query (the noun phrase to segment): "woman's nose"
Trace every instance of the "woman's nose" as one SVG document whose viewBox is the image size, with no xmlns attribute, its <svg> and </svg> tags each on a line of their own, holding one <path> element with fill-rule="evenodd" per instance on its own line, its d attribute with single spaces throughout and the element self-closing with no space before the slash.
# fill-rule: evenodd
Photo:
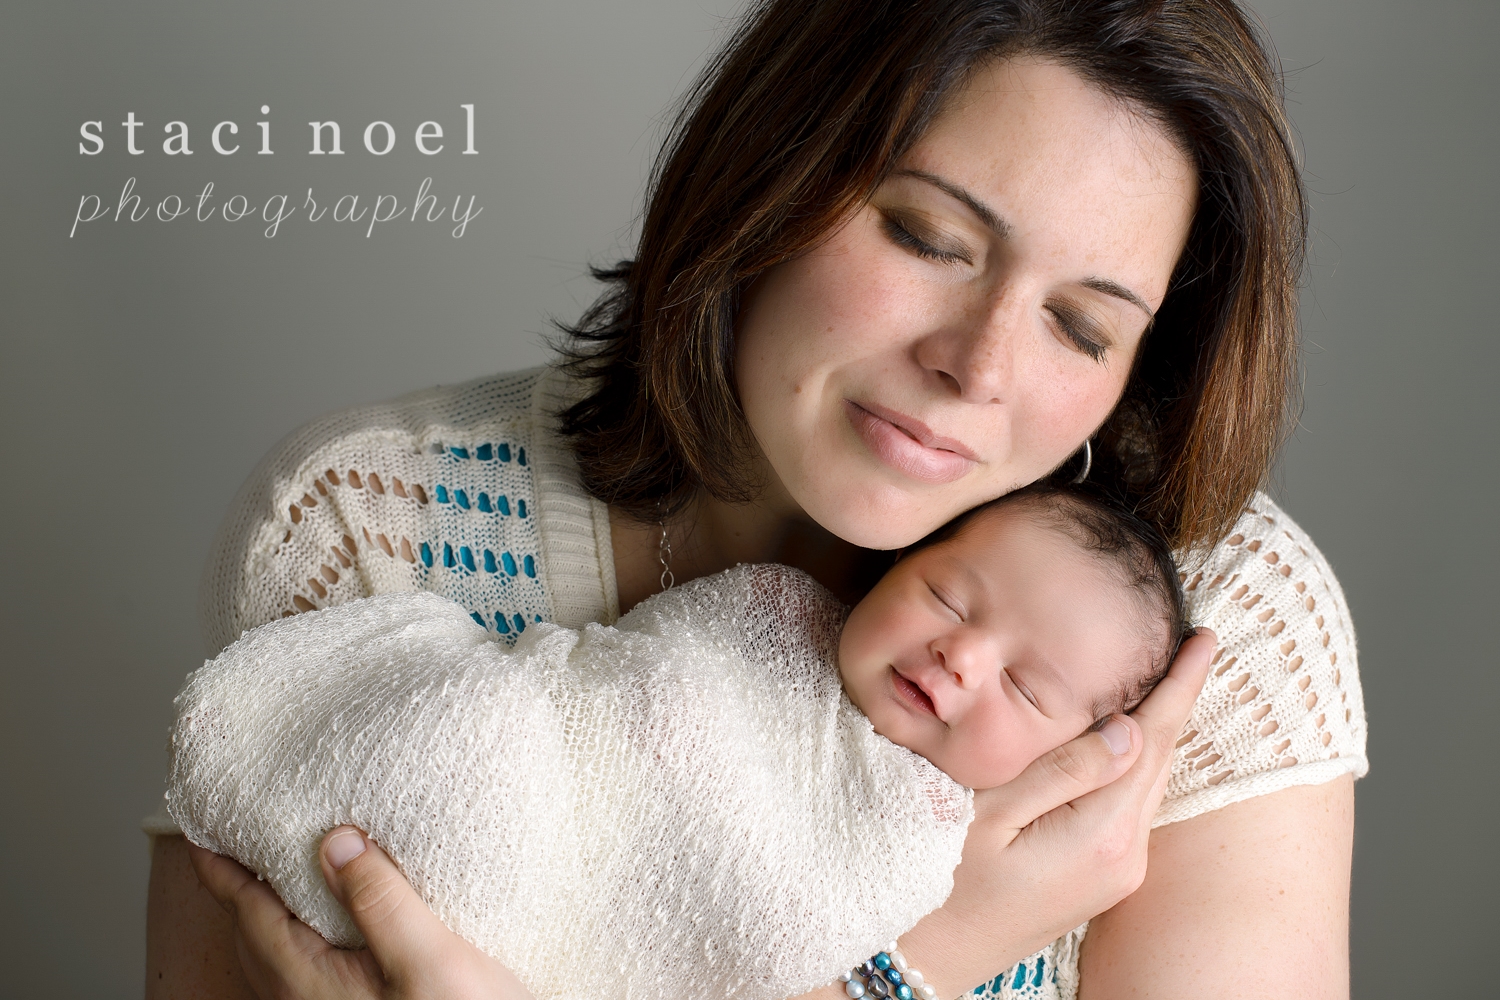
<svg viewBox="0 0 1500 1000">
<path fill-rule="evenodd" d="M 976 403 L 1007 402 L 1017 365 L 1017 351 L 1024 342 L 1026 314 L 1022 295 L 1002 289 L 970 304 L 950 321 L 921 340 L 917 346 L 916 359 L 922 367 L 933 373 L 963 401 Z"/>
</svg>

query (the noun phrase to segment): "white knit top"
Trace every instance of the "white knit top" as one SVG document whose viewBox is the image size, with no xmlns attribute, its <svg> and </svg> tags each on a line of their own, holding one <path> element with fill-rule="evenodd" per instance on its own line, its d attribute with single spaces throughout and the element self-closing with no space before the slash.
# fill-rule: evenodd
<svg viewBox="0 0 1500 1000">
<path fill-rule="evenodd" d="M 384 404 L 347 410 L 310 423 L 283 440 L 251 475 L 220 531 L 201 593 L 210 653 L 216 653 L 246 630 L 286 615 L 381 593 L 428 590 L 460 603 L 504 641 L 540 620 L 577 628 L 592 620 L 610 624 L 619 616 L 607 507 L 582 491 L 571 454 L 558 436 L 552 416 L 577 389 L 564 375 L 544 368 L 415 393 Z M 1229 537 L 1205 554 L 1181 556 L 1189 615 L 1220 637 L 1209 678 L 1179 743 L 1167 792 L 1153 825 L 1175 822 L 1278 789 L 1367 772 L 1365 722 L 1352 624 L 1340 585 L 1316 546 L 1268 497 L 1257 495 Z M 1082 928 L 975 991 L 1000 996 L 1070 996 L 1076 991 L 1076 952 Z M 147 832 L 177 832 L 161 812 L 146 823 Z"/>
</svg>

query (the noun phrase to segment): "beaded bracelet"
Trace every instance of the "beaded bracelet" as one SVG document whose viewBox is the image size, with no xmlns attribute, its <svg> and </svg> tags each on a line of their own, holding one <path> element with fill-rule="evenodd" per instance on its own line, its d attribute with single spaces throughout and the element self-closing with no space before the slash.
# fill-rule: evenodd
<svg viewBox="0 0 1500 1000">
<path fill-rule="evenodd" d="M 936 990 L 926 982 L 921 972 L 910 966 L 893 940 L 885 949 L 848 972 L 840 974 L 838 981 L 844 984 L 845 993 L 850 1000 L 860 1000 L 868 995 L 873 1000 L 936 1000 Z"/>
</svg>

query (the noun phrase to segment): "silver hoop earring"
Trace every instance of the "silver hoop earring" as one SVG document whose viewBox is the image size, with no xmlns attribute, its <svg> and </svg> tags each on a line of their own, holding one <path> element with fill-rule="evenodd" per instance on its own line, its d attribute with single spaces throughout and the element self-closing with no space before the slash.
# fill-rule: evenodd
<svg viewBox="0 0 1500 1000">
<path fill-rule="evenodd" d="M 1075 477 L 1071 480 L 1071 484 L 1080 484 L 1085 481 L 1091 469 L 1092 459 L 1091 441 L 1086 439 L 1084 446 L 1085 453 L 1082 467 Z"/>
</svg>

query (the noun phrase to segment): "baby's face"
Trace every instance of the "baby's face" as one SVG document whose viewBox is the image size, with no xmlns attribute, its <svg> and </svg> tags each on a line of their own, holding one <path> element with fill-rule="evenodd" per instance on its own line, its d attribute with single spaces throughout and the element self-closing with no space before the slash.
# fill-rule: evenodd
<svg viewBox="0 0 1500 1000">
<path fill-rule="evenodd" d="M 1102 560 L 1019 505 L 998 508 L 975 517 L 957 536 L 902 558 L 851 612 L 840 641 L 839 666 L 846 692 L 880 734 L 926 758 L 961 784 L 978 789 L 1005 784 L 1041 755 L 1081 734 L 1116 701 L 1123 681 L 1149 662 L 1141 606 Z"/>
</svg>

